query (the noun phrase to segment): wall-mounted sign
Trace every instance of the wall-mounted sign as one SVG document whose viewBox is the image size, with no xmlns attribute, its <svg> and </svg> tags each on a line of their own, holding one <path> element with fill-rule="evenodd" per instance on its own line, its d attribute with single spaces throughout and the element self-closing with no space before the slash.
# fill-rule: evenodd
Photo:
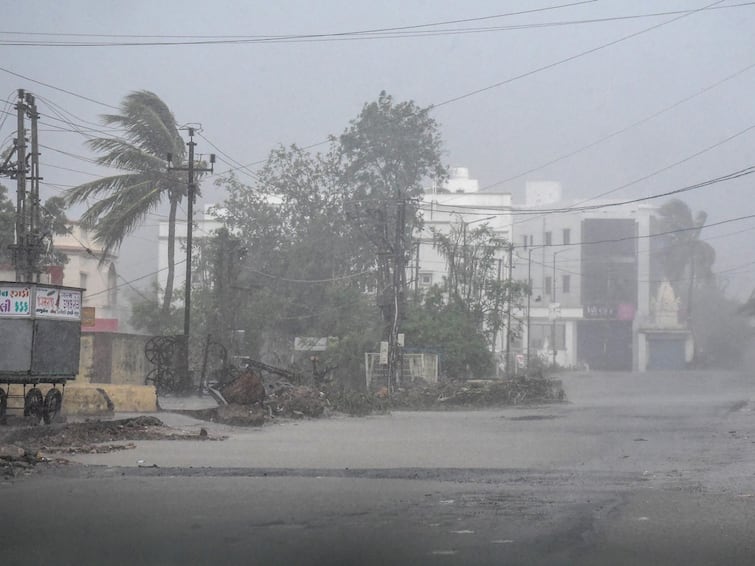
<svg viewBox="0 0 755 566">
<path fill-rule="evenodd" d="M 596 305 L 585 305 L 583 309 L 584 313 L 584 318 L 589 319 L 608 319 L 612 320 L 617 318 L 617 308 L 613 305 Z"/>
<path fill-rule="evenodd" d="M 53 288 L 53 287 L 39 287 L 36 289 L 35 315 L 39 318 L 56 318 L 81 319 L 81 292 L 77 290 Z"/>
<path fill-rule="evenodd" d="M 9 317 L 26 317 L 31 315 L 31 287 L 21 286 L 0 286 L 0 316 Z"/>
</svg>

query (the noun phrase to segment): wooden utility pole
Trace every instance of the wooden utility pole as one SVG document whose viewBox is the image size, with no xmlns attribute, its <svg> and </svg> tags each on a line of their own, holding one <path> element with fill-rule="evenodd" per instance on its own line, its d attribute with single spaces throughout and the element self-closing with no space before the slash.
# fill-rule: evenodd
<svg viewBox="0 0 755 566">
<path fill-rule="evenodd" d="M 211 168 L 197 167 L 194 160 L 195 156 L 194 149 L 196 144 L 193 140 L 196 128 L 188 127 L 189 142 L 186 144 L 188 148 L 188 162 L 186 167 L 172 167 L 172 155 L 168 153 L 168 170 L 184 171 L 188 172 L 187 201 L 186 250 L 185 291 L 184 306 L 184 327 L 183 332 L 184 340 L 181 360 L 183 377 L 187 386 L 190 382 L 189 363 L 189 345 L 191 309 L 191 287 L 192 265 L 193 207 L 196 196 L 196 187 L 194 179 L 195 172 L 214 172 L 215 154 L 210 155 Z"/>
</svg>

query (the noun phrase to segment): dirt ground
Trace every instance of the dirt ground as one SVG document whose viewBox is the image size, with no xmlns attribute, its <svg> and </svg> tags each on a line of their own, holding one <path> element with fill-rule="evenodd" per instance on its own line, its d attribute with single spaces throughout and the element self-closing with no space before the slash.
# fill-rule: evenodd
<svg viewBox="0 0 755 566">
<path fill-rule="evenodd" d="M 21 417 L 6 417 L 4 425 L 0 426 L 0 476 L 11 477 L 31 473 L 35 465 L 42 463 L 54 465 L 67 465 L 66 455 L 81 453 L 102 453 L 135 448 L 134 441 L 145 440 L 186 440 L 205 441 L 220 440 L 224 438 L 210 435 L 202 428 L 198 434 L 186 432 L 168 427 L 159 419 L 153 416 L 140 416 L 131 418 L 111 420 L 89 420 L 82 422 L 60 422 L 49 425 L 31 424 L 28 420 Z"/>
</svg>

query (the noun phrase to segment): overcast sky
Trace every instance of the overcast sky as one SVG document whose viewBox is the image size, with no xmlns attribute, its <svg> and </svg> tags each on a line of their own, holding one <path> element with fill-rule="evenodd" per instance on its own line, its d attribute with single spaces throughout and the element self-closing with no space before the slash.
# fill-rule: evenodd
<svg viewBox="0 0 755 566">
<path fill-rule="evenodd" d="M 567 200 L 581 200 L 614 190 L 610 197 L 633 198 L 666 192 L 753 166 L 755 139 L 755 3 L 739 1 L 551 0 L 503 1 L 292 1 L 80 1 L 55 2 L 30 0 L 5 10 L 0 36 L 0 96 L 12 104 L 1 108 L 11 112 L 18 87 L 37 94 L 44 124 L 39 141 L 50 148 L 91 158 L 83 137 L 55 113 L 61 109 L 76 116 L 72 121 L 91 127 L 131 90 L 153 90 L 171 107 L 179 123 L 201 123 L 203 136 L 235 161 L 245 164 L 261 161 L 276 144 L 314 144 L 343 131 L 364 105 L 385 89 L 398 100 L 412 99 L 421 106 L 439 105 L 433 110 L 445 141 L 447 164 L 466 166 L 483 187 L 510 192 L 520 204 L 526 179 L 561 181 Z M 752 175 L 682 194 L 693 209 L 709 212 L 709 223 L 726 222 L 703 231 L 719 254 L 715 267 L 738 295 L 748 295 L 755 282 L 755 219 L 732 220 L 755 213 Z M 90 162 L 46 149 L 42 158 L 45 196 L 92 178 L 98 172 Z M 133 250 L 154 248 L 158 217 L 154 216 L 124 250 L 123 276 L 134 278 L 156 270 L 156 256 Z M 252 36 L 294 36 L 351 32 L 424 25 L 380 35 L 295 38 L 285 41 L 246 41 Z M 15 133 L 15 122 L 1 114 L 0 138 L 5 146 Z M 205 200 L 214 202 L 223 198 L 205 182 Z M 186 45 L 201 39 L 188 36 L 212 36 L 221 43 Z M 220 153 L 199 137 L 197 151 Z M 564 7 L 516 15 L 505 14 L 560 6 Z M 112 45 L 128 43 L 175 43 L 171 45 Z M 87 46 L 53 45 L 48 42 L 96 44 Z M 252 182 L 242 168 L 238 173 L 241 180 Z M 31 42 L 46 45 L 8 45 L 15 42 Z M 432 27 L 425 24 L 469 20 Z M 90 98 L 86 101 L 58 88 Z"/>
</svg>

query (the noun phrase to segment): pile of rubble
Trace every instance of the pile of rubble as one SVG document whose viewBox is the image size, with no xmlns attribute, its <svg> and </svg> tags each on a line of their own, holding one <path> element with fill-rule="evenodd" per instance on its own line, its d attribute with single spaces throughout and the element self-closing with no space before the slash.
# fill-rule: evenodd
<svg viewBox="0 0 755 566">
<path fill-rule="evenodd" d="M 0 474 L 12 477 L 29 470 L 37 463 L 66 463 L 65 459 L 53 456 L 80 453 L 102 453 L 135 448 L 135 444 L 128 441 L 147 440 L 217 440 L 222 438 L 210 437 L 203 428 L 199 434 L 179 430 L 168 427 L 158 418 L 150 416 L 141 416 L 131 418 L 112 420 L 90 420 L 82 422 L 52 424 L 48 426 L 29 426 L 22 418 L 15 421 L 6 420 L 6 426 L 0 428 Z"/>
<path fill-rule="evenodd" d="M 395 409 L 436 409 L 452 407 L 464 407 L 471 408 L 544 403 L 564 400 L 565 394 L 560 380 L 539 377 L 524 379 L 447 381 L 436 384 L 413 385 L 399 389 L 390 396 L 390 406 Z"/>
</svg>

